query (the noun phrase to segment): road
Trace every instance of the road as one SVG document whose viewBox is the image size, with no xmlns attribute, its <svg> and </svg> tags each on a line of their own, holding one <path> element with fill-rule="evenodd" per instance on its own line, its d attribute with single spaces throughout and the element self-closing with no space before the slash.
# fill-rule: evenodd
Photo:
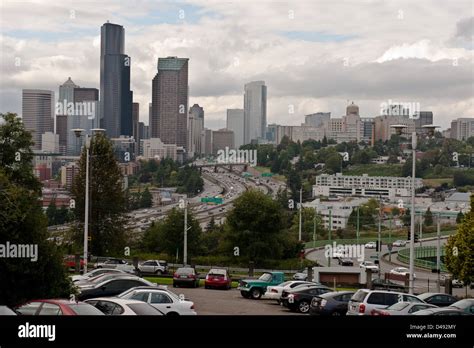
<svg viewBox="0 0 474 348">
<path fill-rule="evenodd" d="M 235 289 L 227 290 L 221 290 L 198 288 L 174 288 L 170 285 L 168 289 L 177 294 L 184 294 L 184 296 L 195 303 L 195 309 L 198 315 L 303 315 L 301 314 L 292 312 L 276 303 L 276 301 L 264 300 L 254 300 L 242 298 L 239 291 Z"/>
</svg>

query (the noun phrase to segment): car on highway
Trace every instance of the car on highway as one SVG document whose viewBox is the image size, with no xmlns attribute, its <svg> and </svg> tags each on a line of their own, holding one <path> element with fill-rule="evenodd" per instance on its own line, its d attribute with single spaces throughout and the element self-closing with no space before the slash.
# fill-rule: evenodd
<svg viewBox="0 0 474 348">
<path fill-rule="evenodd" d="M 190 267 L 182 267 L 177 269 L 173 276 L 173 287 L 186 286 L 192 287 L 196 288 L 199 287 L 199 275 L 194 268 Z"/>
<path fill-rule="evenodd" d="M 409 274 L 409 269 L 405 267 L 397 267 L 393 269 L 388 272 L 391 274 L 403 276 L 408 276 Z M 413 277 L 416 278 L 416 274 L 414 272 Z"/>
<path fill-rule="evenodd" d="M 284 272 L 265 272 L 257 279 L 245 279 L 241 280 L 237 289 L 240 291 L 242 297 L 256 299 L 260 299 L 262 295 L 266 292 L 268 286 L 272 286 L 279 285 L 284 282 Z"/>
<path fill-rule="evenodd" d="M 365 270 L 369 269 L 373 272 L 371 273 L 378 273 L 379 271 L 379 266 L 377 265 L 372 261 L 362 261 L 359 265 L 359 267 L 365 269 Z"/>
<path fill-rule="evenodd" d="M 289 290 L 283 290 L 281 298 L 281 304 L 286 307 L 292 311 L 297 311 L 301 313 L 308 313 L 310 309 L 310 305 L 313 297 L 332 291 L 331 289 L 325 286 L 321 285 L 315 285 L 317 286 L 305 287 L 301 287 L 299 286 L 293 289 Z"/>
<path fill-rule="evenodd" d="M 102 315 L 104 314 L 94 307 L 84 302 L 76 302 L 65 299 L 41 299 L 30 301 L 16 308 L 16 311 L 22 315 L 56 316 L 60 315 L 65 316 L 88 315 Z"/>
<path fill-rule="evenodd" d="M 167 263 L 163 263 L 158 260 L 148 260 L 146 261 L 141 263 L 137 266 L 138 270 L 138 274 L 141 276 L 143 274 L 148 274 L 161 275 L 167 273 L 168 270 Z"/>
<path fill-rule="evenodd" d="M 457 302 L 458 300 L 457 298 L 451 295 L 443 293 L 432 293 L 429 292 L 418 295 L 420 299 L 427 303 L 432 304 L 438 307 L 446 307 L 451 305 Z"/>
<path fill-rule="evenodd" d="M 468 298 L 456 302 L 452 304 L 448 307 L 446 308 L 453 308 L 457 309 L 462 310 L 467 313 L 472 314 L 474 315 L 474 299 L 470 298 Z"/>
<path fill-rule="evenodd" d="M 376 242 L 369 242 L 365 244 L 365 248 L 370 249 L 375 249 L 376 247 Z"/>
<path fill-rule="evenodd" d="M 336 292 L 332 291 L 313 297 L 311 302 L 309 311 L 310 315 L 324 315 L 337 316 L 346 315 L 349 301 L 355 292 L 353 291 L 342 291 Z"/>
<path fill-rule="evenodd" d="M 406 241 L 402 240 L 397 240 L 391 244 L 395 247 L 405 247 L 406 245 Z"/>
<path fill-rule="evenodd" d="M 448 316 L 469 315 L 471 315 L 470 314 L 458 309 L 448 307 L 444 307 L 442 308 L 432 308 L 418 311 L 418 312 L 413 313 L 413 315 L 423 315 Z"/>
<path fill-rule="evenodd" d="M 81 300 L 89 299 L 95 297 L 102 297 L 115 296 L 133 287 L 142 286 L 156 286 L 156 284 L 139 277 L 129 275 L 117 277 L 100 282 L 91 284 L 90 286 L 84 286 L 79 288 L 79 293 L 76 297 Z"/>
<path fill-rule="evenodd" d="M 115 269 L 105 268 L 101 268 L 99 269 L 95 269 L 91 271 L 81 275 L 74 275 L 70 277 L 73 282 L 86 281 L 103 274 L 107 273 L 124 274 L 128 274 L 124 271 Z"/>
<path fill-rule="evenodd" d="M 353 266 L 354 264 L 352 259 L 345 257 L 342 257 L 338 258 L 338 264 L 342 266 Z"/>
<path fill-rule="evenodd" d="M 316 283 L 304 281 L 287 281 L 285 282 L 275 286 L 268 286 L 266 292 L 263 294 L 262 299 L 265 299 L 276 300 L 278 304 L 280 303 L 280 299 L 283 291 L 286 290 L 290 290 L 298 286 L 303 285 L 321 285 L 318 283 Z"/>
<path fill-rule="evenodd" d="M 308 273 L 307 269 L 305 269 L 300 272 L 295 273 L 292 278 L 295 280 L 306 281 L 308 276 Z"/>
<path fill-rule="evenodd" d="M 142 301 L 147 303 L 158 309 L 166 315 L 170 316 L 185 315 L 196 315 L 194 308 L 194 303 L 184 298 L 184 295 L 180 296 L 162 287 L 158 286 L 159 287 L 138 287 L 132 288 L 117 296 L 118 298 Z"/>
<path fill-rule="evenodd" d="M 160 316 L 165 315 L 160 310 L 154 307 L 147 303 L 141 301 L 135 300 L 126 299 L 118 298 L 95 298 L 84 301 L 93 306 L 106 315 L 129 315 Z"/>
<path fill-rule="evenodd" d="M 348 308 L 347 315 L 371 315 L 373 310 L 378 309 L 384 309 L 398 302 L 415 302 L 424 303 L 422 300 L 415 296 L 404 293 L 384 290 L 378 290 L 360 289 L 353 295 L 348 304 Z"/>
<path fill-rule="evenodd" d="M 205 281 L 205 287 L 206 289 L 215 288 L 225 289 L 227 290 L 231 289 L 232 280 L 226 269 L 221 269 L 215 268 L 210 270 L 206 276 Z"/>
<path fill-rule="evenodd" d="M 427 309 L 432 308 L 437 308 L 436 306 L 429 304 L 425 303 L 413 302 L 398 302 L 384 309 L 374 309 L 371 313 L 371 315 L 378 316 L 393 316 L 410 315 L 418 311 Z"/>
</svg>

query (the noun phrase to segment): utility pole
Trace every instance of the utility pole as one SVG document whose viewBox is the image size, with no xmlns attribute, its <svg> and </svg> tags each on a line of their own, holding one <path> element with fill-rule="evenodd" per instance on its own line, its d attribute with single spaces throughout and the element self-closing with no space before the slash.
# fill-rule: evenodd
<svg viewBox="0 0 474 348">
<path fill-rule="evenodd" d="M 415 221 L 415 187 L 416 165 L 416 156 L 417 136 L 416 132 L 412 132 L 412 165 L 411 200 L 411 214 L 410 237 L 410 248 L 409 271 L 409 293 L 412 294 L 414 293 L 414 253 Z"/>
<path fill-rule="evenodd" d="M 299 214 L 299 239 L 297 240 L 301 241 L 302 239 L 302 188 L 300 188 L 300 197 Z"/>
<path fill-rule="evenodd" d="M 187 230 L 188 232 L 187 223 L 187 203 L 188 202 L 184 201 L 184 243 L 183 262 L 183 266 L 186 266 L 187 262 Z"/>
<path fill-rule="evenodd" d="M 331 246 L 331 242 L 332 224 L 332 210 L 329 210 L 329 231 L 328 233 L 329 243 Z M 332 266 L 331 265 L 331 259 L 333 255 L 331 253 L 328 258 L 328 267 Z M 333 254 L 333 251 L 332 252 Z"/>
<path fill-rule="evenodd" d="M 382 200 L 380 195 L 379 197 L 379 212 L 378 231 L 378 247 L 377 256 L 379 268 L 380 270 L 380 257 L 382 245 L 381 244 L 381 229 L 382 211 Z M 379 270 L 378 275 L 379 280 L 380 278 L 380 274 L 381 272 Z"/>
<path fill-rule="evenodd" d="M 423 216 L 423 212 L 420 211 L 420 215 L 419 230 L 419 242 L 421 248 L 422 246 L 422 232 Z"/>
<path fill-rule="evenodd" d="M 316 234 L 316 222 L 317 212 L 316 207 L 315 205 L 314 215 L 314 219 L 313 224 L 314 222 L 313 229 L 313 248 L 315 248 Z"/>
<path fill-rule="evenodd" d="M 440 290 L 440 219 L 441 215 L 442 214 L 438 213 L 437 224 L 437 275 L 438 279 L 437 284 L 437 291 L 439 294 Z"/>
<path fill-rule="evenodd" d="M 357 244 L 359 244 L 359 237 L 360 229 L 359 231 L 360 227 L 359 222 L 360 217 L 359 212 L 359 206 L 357 206 L 357 221 L 356 232 Z"/>
<path fill-rule="evenodd" d="M 84 230 L 84 265 L 83 274 L 87 273 L 88 255 L 88 234 L 89 212 L 89 152 L 90 144 L 89 139 L 87 133 L 85 138 L 86 156 L 86 171 L 85 194 L 85 207 Z"/>
</svg>

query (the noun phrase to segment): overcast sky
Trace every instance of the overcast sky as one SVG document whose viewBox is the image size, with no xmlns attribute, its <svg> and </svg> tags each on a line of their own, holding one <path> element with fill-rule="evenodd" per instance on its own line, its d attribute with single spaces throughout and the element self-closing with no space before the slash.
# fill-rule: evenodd
<svg viewBox="0 0 474 348">
<path fill-rule="evenodd" d="M 348 101 L 353 101 L 360 106 L 360 116 L 371 117 L 380 114 L 381 105 L 390 101 L 419 103 L 421 110 L 434 111 L 434 122 L 444 128 L 449 127 L 451 119 L 462 117 L 474 117 L 474 78 L 473 52 L 474 16 L 473 1 L 446 1 L 356 1 L 328 0 L 272 1 L 240 0 L 235 2 L 202 0 L 179 1 L 121 1 L 117 0 L 89 1 L 22 1 L 0 0 L 1 38 L 0 112 L 12 111 L 21 114 L 21 90 L 25 88 L 50 89 L 58 93 L 58 87 L 70 76 L 74 82 L 82 87 L 99 87 L 100 26 L 107 21 L 125 26 L 125 53 L 131 57 L 131 87 L 134 93 L 134 101 L 140 103 L 140 120 L 148 124 L 148 104 L 151 100 L 151 81 L 155 74 L 158 57 L 174 56 L 190 58 L 189 69 L 190 105 L 197 103 L 205 108 L 205 126 L 212 128 L 225 127 L 226 108 L 243 108 L 243 86 L 248 81 L 265 80 L 268 91 L 268 123 L 299 125 L 308 113 L 330 111 L 335 118 L 343 115 Z"/>
</svg>

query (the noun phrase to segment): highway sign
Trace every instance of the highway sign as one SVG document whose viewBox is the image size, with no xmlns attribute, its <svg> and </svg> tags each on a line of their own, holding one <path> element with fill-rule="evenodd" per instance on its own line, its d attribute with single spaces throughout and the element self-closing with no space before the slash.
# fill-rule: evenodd
<svg viewBox="0 0 474 348">
<path fill-rule="evenodd" d="M 205 197 L 201 198 L 201 203 L 205 203 L 222 204 L 223 202 L 223 198 L 219 197 Z"/>
</svg>

